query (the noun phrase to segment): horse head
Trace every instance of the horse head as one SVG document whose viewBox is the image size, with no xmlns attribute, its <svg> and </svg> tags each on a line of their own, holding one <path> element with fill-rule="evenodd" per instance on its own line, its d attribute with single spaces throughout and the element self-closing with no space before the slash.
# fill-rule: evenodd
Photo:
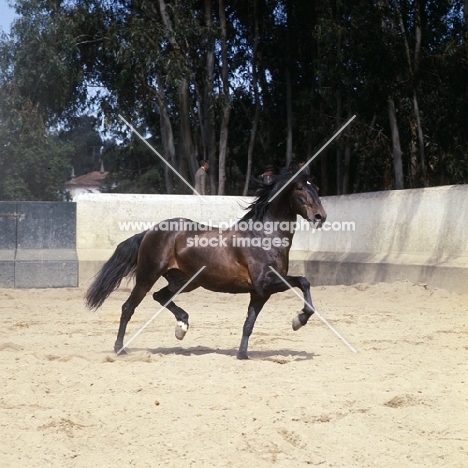
<svg viewBox="0 0 468 468">
<path fill-rule="evenodd" d="M 301 177 L 291 181 L 291 186 L 290 205 L 293 211 L 314 225 L 315 228 L 320 228 L 327 218 L 327 214 L 322 205 L 318 193 L 318 187 L 310 180 L 305 177 Z"/>
</svg>

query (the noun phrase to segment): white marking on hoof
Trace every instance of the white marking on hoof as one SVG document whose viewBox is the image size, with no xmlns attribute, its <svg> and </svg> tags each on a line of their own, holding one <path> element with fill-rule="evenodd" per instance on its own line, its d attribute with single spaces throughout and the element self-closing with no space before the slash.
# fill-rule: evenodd
<svg viewBox="0 0 468 468">
<path fill-rule="evenodd" d="M 301 323 L 299 319 L 299 316 L 297 316 L 292 319 L 292 327 L 294 331 L 296 331 L 300 329 L 303 325 Z"/>
<path fill-rule="evenodd" d="M 175 328 L 175 335 L 178 340 L 183 340 L 188 330 L 188 324 L 185 323 L 181 321 L 178 321 Z"/>
</svg>

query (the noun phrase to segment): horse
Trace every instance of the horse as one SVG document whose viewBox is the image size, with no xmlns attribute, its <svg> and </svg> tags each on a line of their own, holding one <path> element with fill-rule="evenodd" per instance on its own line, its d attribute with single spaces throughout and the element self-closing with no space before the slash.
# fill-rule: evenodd
<svg viewBox="0 0 468 468">
<path fill-rule="evenodd" d="M 86 294 L 86 306 L 91 310 L 99 308 L 111 293 L 118 288 L 122 279 L 127 276 L 135 278 L 134 286 L 127 300 L 122 304 L 120 323 L 114 347 L 115 352 L 125 354 L 124 339 L 127 325 L 137 307 L 160 277 L 164 277 L 169 284 L 153 294 L 153 299 L 172 312 L 176 319 L 175 335 L 181 341 L 189 329 L 189 316 L 186 311 L 176 305 L 172 299 L 182 287 L 185 294 L 201 286 L 209 291 L 235 294 L 242 293 L 251 294 L 237 355 L 238 359 L 248 359 L 248 342 L 261 309 L 272 295 L 296 286 L 303 292 L 304 308 L 293 320 L 292 324 L 294 332 L 304 326 L 315 311 L 311 298 L 309 281 L 303 276 L 288 276 L 289 253 L 299 215 L 317 228 L 326 220 L 327 215 L 318 196 L 318 188 L 308 176 L 301 173 L 293 177 L 287 173 L 276 176 L 272 183 L 257 182 L 256 199 L 245 208 L 247 213 L 234 225 L 221 229 L 184 218 L 175 218 L 161 222 L 149 230 L 140 233 L 120 243 L 112 255 L 95 277 Z"/>
</svg>

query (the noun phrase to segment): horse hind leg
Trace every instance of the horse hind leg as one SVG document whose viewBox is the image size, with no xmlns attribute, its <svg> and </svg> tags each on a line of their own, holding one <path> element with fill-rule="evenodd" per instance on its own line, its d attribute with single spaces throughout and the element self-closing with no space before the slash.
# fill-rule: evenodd
<svg viewBox="0 0 468 468">
<path fill-rule="evenodd" d="M 124 348 L 123 342 L 127 326 L 128 323 L 133 315 L 136 308 L 141 302 L 154 283 L 142 282 L 137 282 L 129 297 L 122 306 L 122 310 L 119 328 L 116 341 L 114 345 L 114 351 L 118 354 L 127 354 Z"/>
<path fill-rule="evenodd" d="M 173 313 L 177 321 L 175 328 L 175 335 L 178 340 L 183 340 L 188 330 L 189 326 L 189 316 L 187 312 L 178 306 L 171 300 L 174 295 L 174 292 L 170 290 L 169 285 L 158 291 L 153 294 L 153 299 L 158 302 L 169 310 Z"/>
</svg>

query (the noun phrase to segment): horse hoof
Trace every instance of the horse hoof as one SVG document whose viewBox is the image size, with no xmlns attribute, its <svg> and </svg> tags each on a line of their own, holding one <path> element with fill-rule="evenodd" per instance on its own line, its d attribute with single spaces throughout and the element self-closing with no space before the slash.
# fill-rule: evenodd
<svg viewBox="0 0 468 468">
<path fill-rule="evenodd" d="M 298 315 L 292 319 L 292 327 L 294 331 L 296 331 L 300 329 L 303 325 L 300 320 Z"/>
<path fill-rule="evenodd" d="M 188 324 L 185 323 L 181 321 L 178 321 L 175 328 L 175 337 L 179 340 L 183 340 L 188 330 Z"/>
<path fill-rule="evenodd" d="M 240 360 L 248 360 L 249 358 L 247 354 L 243 353 L 238 353 L 237 355 L 237 359 Z"/>
<path fill-rule="evenodd" d="M 128 354 L 125 350 L 120 347 L 115 347 L 117 348 L 114 348 L 115 353 L 119 356 L 122 355 L 126 355 Z"/>
</svg>

